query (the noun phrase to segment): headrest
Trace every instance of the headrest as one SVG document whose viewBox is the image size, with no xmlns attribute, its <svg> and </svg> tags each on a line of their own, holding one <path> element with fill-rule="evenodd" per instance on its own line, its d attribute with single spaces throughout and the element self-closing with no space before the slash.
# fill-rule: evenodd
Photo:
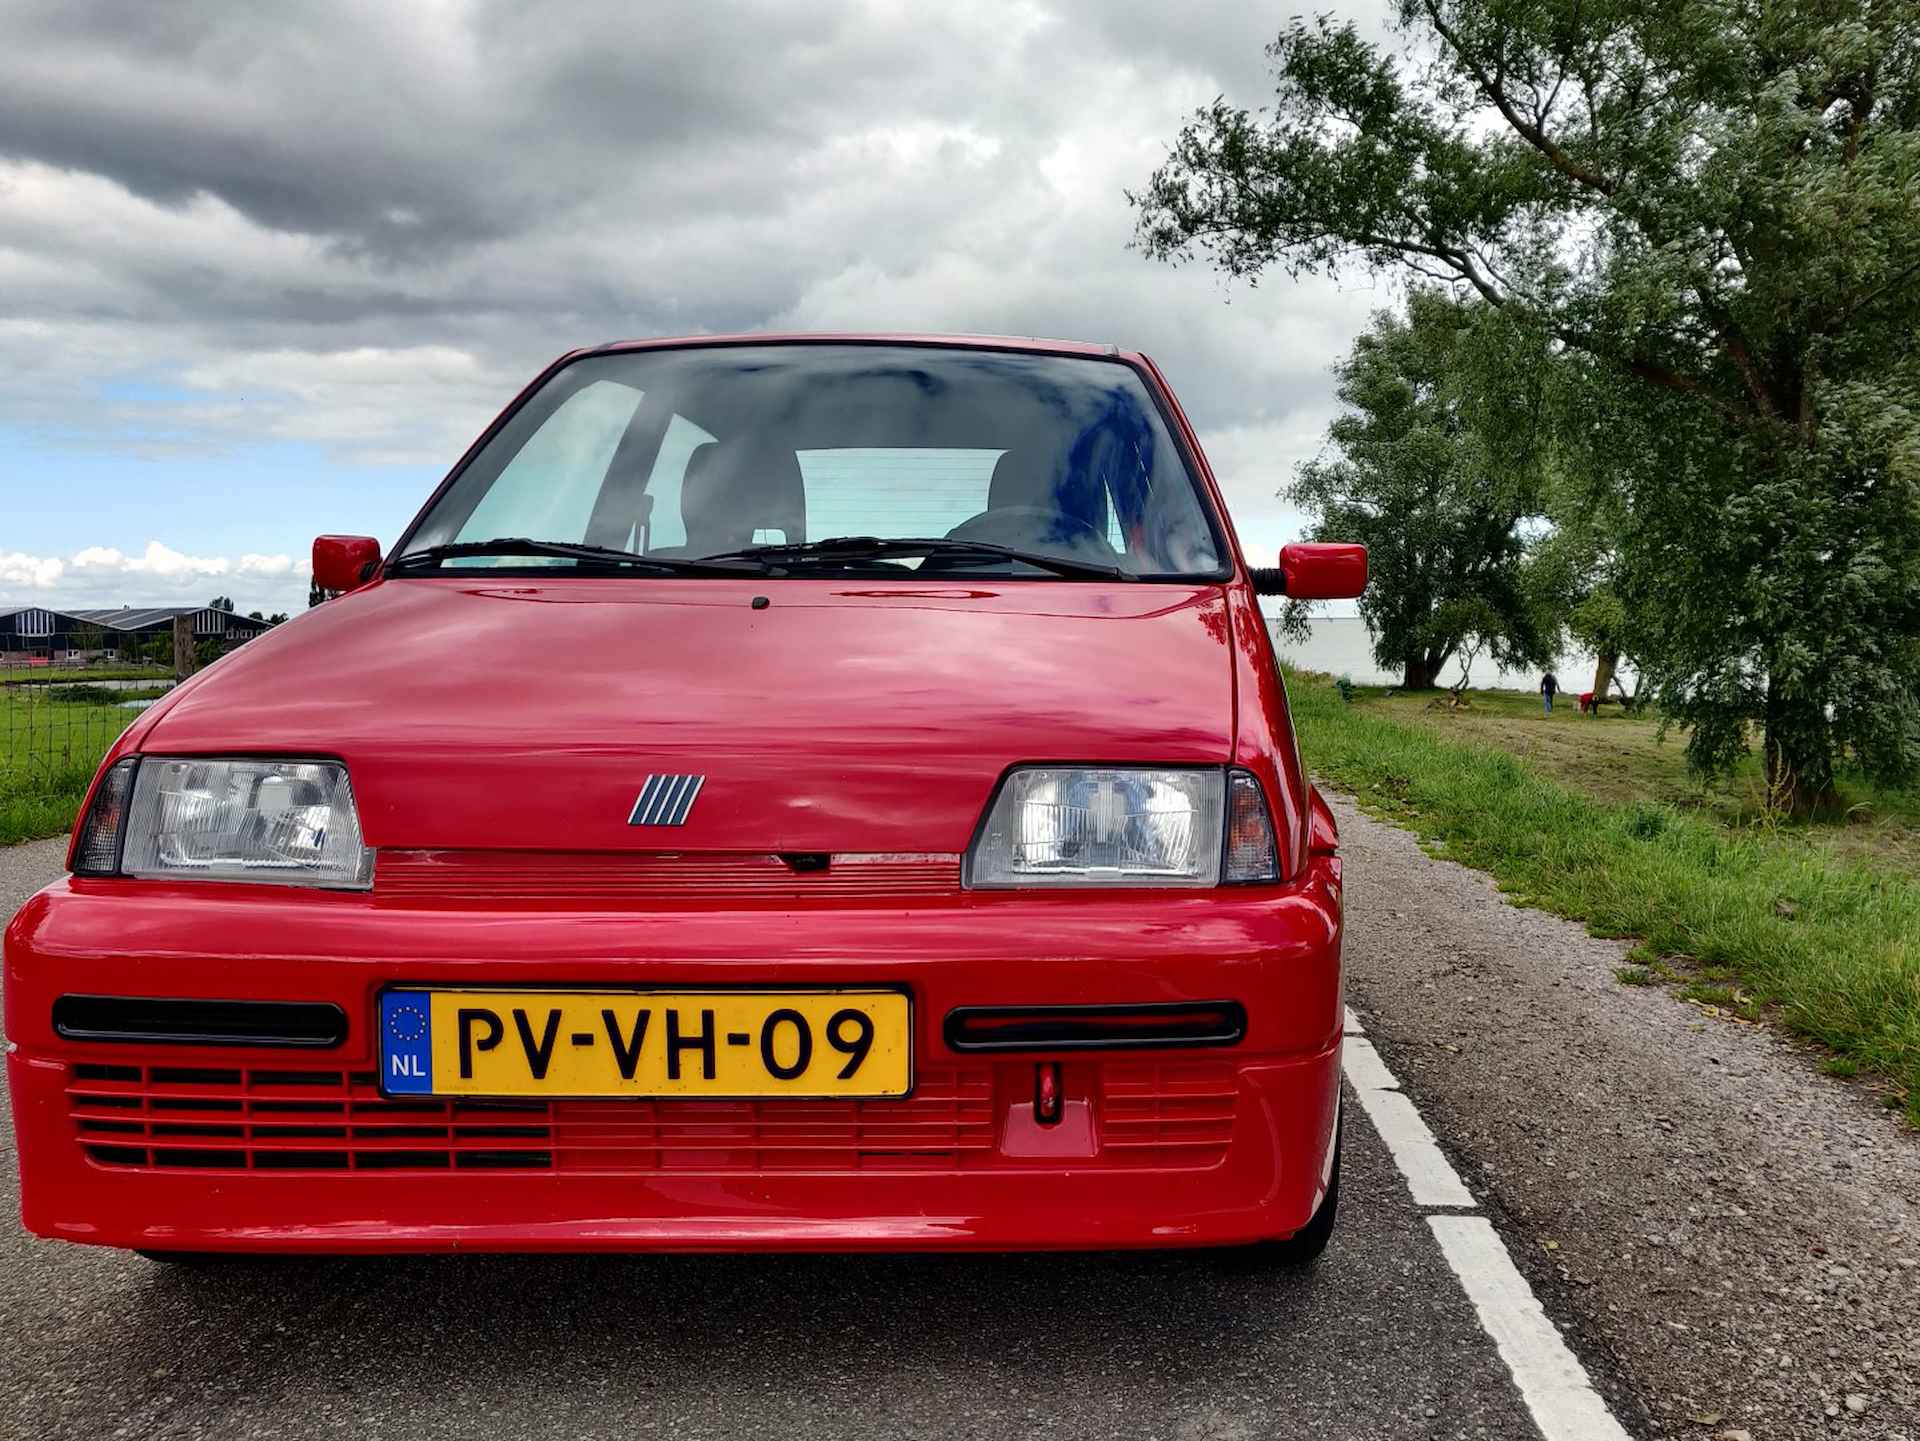
<svg viewBox="0 0 1920 1441">
<path fill-rule="evenodd" d="M 1059 458 L 1044 452 L 1009 450 L 998 459 L 991 475 L 988 496 L 988 509 L 996 509 L 1024 506 L 1053 509 L 1054 478 L 1059 467 Z"/>
<path fill-rule="evenodd" d="M 1069 455 L 1056 452 L 1009 450 L 997 461 L 989 483 L 988 508 L 993 511 L 1016 506 L 1063 513 L 1081 520 L 1104 532 L 1106 525 L 1106 500 L 1097 479 L 1084 469 L 1076 470 Z"/>
<path fill-rule="evenodd" d="M 805 497 L 797 456 L 791 449 L 757 447 L 749 441 L 727 441 L 702 445 L 690 456 L 681 481 L 680 509 L 690 555 L 736 549 L 752 543 L 755 530 L 779 531 L 788 542 L 805 539 Z"/>
</svg>

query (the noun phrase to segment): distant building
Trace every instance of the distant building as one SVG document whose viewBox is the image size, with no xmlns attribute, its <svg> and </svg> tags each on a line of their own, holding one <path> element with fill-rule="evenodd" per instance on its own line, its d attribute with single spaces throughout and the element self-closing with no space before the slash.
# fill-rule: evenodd
<svg viewBox="0 0 1920 1441">
<path fill-rule="evenodd" d="M 225 651 L 270 629 L 269 622 L 203 606 L 60 610 L 43 607 L 0 607 L 0 659 L 15 664 L 72 664 L 109 655 L 127 655 L 162 638 L 170 646 L 176 617 L 190 617 L 195 638 L 212 641 Z"/>
</svg>

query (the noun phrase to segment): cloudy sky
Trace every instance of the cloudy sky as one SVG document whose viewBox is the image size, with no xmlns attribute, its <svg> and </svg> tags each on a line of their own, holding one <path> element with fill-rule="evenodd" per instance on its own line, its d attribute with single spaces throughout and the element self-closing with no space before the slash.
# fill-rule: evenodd
<svg viewBox="0 0 1920 1441">
<path fill-rule="evenodd" d="M 303 606 L 307 546 L 325 529 L 372 533 L 389 543 L 476 431 L 553 354 L 615 337 L 751 329 L 945 330 L 1084 338 L 1148 350 L 1167 370 L 1224 481 L 1243 542 L 1268 554 L 1298 528 L 1273 493 L 1319 442 L 1332 408 L 1328 367 L 1390 290 L 1365 278 L 1232 287 L 1200 266 L 1170 270 L 1126 249 L 1132 219 L 1121 190 L 1144 182 L 1187 113 L 1218 94 L 1256 105 L 1271 91 L 1261 51 L 1298 4 L 1218 0 L 1034 0 L 1030 3 L 539 4 L 142 4 L 0 1 L 0 603 L 180 603 L 228 592 L 244 610 Z M 1354 0 L 1371 26 L 1385 5 Z"/>
</svg>

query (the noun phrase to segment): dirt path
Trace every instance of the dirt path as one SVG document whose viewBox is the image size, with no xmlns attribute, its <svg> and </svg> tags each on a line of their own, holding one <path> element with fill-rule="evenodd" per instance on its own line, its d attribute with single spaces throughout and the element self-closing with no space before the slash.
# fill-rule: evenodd
<svg viewBox="0 0 1920 1441">
<path fill-rule="evenodd" d="M 1510 1248 L 1570 1338 L 1602 1368 L 1618 1367 L 1665 1433 L 1707 1436 L 1745 1430 L 1754 1439 L 1827 1436 L 1920 1439 L 1920 1140 L 1861 1092 L 1820 1075 L 1812 1062 L 1764 1030 L 1715 1019 L 1659 990 L 1622 986 L 1613 975 L 1626 948 L 1547 915 L 1508 906 L 1485 875 L 1424 855 L 1412 835 L 1372 820 L 1336 798 L 1347 865 L 1349 1002 L 1506 1233 Z"/>
</svg>

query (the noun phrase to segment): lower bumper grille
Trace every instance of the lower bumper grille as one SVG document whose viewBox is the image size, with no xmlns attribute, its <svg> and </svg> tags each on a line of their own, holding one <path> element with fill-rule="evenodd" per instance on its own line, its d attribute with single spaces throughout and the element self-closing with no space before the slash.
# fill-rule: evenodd
<svg viewBox="0 0 1920 1441">
<path fill-rule="evenodd" d="M 1101 1067 L 1100 1146 L 1102 1157 L 1110 1163 L 1158 1166 L 1208 1166 L 1221 1160 L 1230 1142 L 1238 1093 L 1234 1071 L 1228 1063 L 1108 1062 Z"/>
<path fill-rule="evenodd" d="M 177 1169 L 364 1170 L 502 1169 L 576 1172 L 951 1169 L 993 1149 L 992 1074 L 987 1067 L 923 1069 L 915 1094 L 906 1100 L 843 1102 L 476 1101 L 396 1100 L 381 1097 L 370 1072 L 78 1065 L 67 1088 L 70 1113 L 89 1158 L 103 1165 Z"/>
<path fill-rule="evenodd" d="M 479 1170 L 633 1174 L 794 1171 L 940 1171 L 1021 1167 L 996 1145 L 995 1069 L 987 1065 L 921 1067 L 913 1096 L 898 1101 L 687 1101 L 393 1100 L 380 1096 L 370 1071 L 80 1064 L 73 1067 L 65 1095 L 78 1140 L 93 1163 L 117 1168 L 297 1172 Z M 1205 1167 L 1221 1161 L 1231 1136 L 1237 1091 L 1228 1065 L 1144 1063 L 1091 1066 L 1099 1090 L 1100 1166 Z"/>
</svg>

